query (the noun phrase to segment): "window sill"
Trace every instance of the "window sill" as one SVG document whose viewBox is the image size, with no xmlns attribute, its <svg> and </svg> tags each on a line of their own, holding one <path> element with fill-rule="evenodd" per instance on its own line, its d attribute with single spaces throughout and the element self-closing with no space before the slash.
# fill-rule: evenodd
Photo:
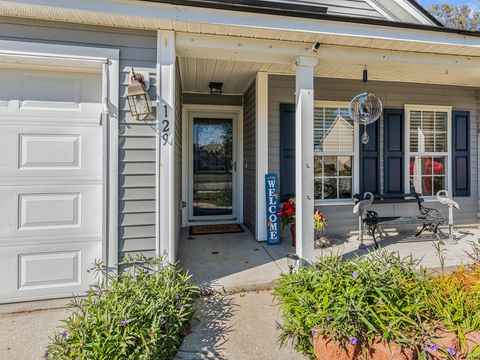
<svg viewBox="0 0 480 360">
<path fill-rule="evenodd" d="M 316 206 L 314 207 L 333 206 L 338 206 L 347 205 L 351 206 L 355 205 L 355 202 L 353 200 L 349 199 L 344 199 L 346 200 L 315 200 L 314 205 Z"/>
</svg>

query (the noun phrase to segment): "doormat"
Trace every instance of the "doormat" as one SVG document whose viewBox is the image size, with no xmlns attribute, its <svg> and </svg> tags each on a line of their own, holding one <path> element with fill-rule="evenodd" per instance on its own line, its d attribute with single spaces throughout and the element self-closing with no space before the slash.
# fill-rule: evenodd
<svg viewBox="0 0 480 360">
<path fill-rule="evenodd" d="M 214 234 L 233 233 L 237 233 L 244 232 L 243 228 L 238 224 L 226 224 L 222 225 L 208 225 L 190 226 L 189 231 L 190 235 L 203 235 Z"/>
</svg>

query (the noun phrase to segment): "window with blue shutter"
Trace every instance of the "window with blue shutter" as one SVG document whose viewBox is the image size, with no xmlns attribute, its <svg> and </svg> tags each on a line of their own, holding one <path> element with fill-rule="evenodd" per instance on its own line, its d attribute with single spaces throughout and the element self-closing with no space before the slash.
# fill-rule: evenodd
<svg viewBox="0 0 480 360">
<path fill-rule="evenodd" d="M 452 152 L 453 174 L 453 196 L 458 197 L 466 197 L 470 196 L 470 152 L 469 139 L 470 113 L 466 111 L 453 111 L 452 116 Z"/>
<path fill-rule="evenodd" d="M 390 195 L 404 193 L 404 111 L 401 109 L 386 109 L 384 112 L 384 193 Z"/>
<path fill-rule="evenodd" d="M 380 120 L 367 126 L 366 129 L 370 139 L 368 143 L 364 145 L 360 140 L 360 167 L 359 171 L 360 175 L 360 194 L 364 194 L 366 192 L 370 192 L 376 195 L 380 194 L 380 151 L 379 134 Z M 364 130 L 363 126 L 360 126 L 359 137 L 362 137 Z"/>
</svg>

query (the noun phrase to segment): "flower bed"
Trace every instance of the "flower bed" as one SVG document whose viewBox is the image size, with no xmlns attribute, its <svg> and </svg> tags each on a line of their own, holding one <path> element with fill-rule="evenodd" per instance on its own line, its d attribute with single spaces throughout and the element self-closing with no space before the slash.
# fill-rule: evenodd
<svg viewBox="0 0 480 360">
<path fill-rule="evenodd" d="M 412 259 L 402 259 L 397 254 L 378 251 L 364 257 L 343 261 L 340 257 L 332 256 L 321 259 L 313 266 L 300 269 L 297 273 L 283 275 L 276 284 L 274 295 L 282 306 L 283 316 L 280 338 L 282 344 L 291 340 L 296 349 L 316 359 L 354 359 L 364 357 L 375 359 L 457 358 L 461 356 L 474 359 L 480 348 L 475 344 L 480 326 L 480 276 L 480 264 L 464 267 L 454 274 L 438 276 L 428 273 L 423 269 L 417 270 L 417 265 Z"/>
<path fill-rule="evenodd" d="M 65 321 L 65 331 L 55 335 L 45 354 L 47 359 L 169 359 L 174 357 L 189 327 L 189 323 L 194 314 L 194 298 L 198 293 L 197 287 L 190 284 L 190 276 L 181 272 L 175 265 L 164 263 L 162 259 L 146 260 L 138 257 L 136 260 L 128 259 L 120 265 L 128 268 L 118 276 L 114 275 L 106 275 L 100 264 L 95 266 L 102 274 L 102 282 L 91 287 L 85 298 L 75 298 L 72 304 L 73 312 Z"/>
</svg>

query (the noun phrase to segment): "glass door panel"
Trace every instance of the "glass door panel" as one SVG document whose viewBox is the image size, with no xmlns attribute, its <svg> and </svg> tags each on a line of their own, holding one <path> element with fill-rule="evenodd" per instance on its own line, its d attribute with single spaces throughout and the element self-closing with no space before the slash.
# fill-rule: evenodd
<svg viewBox="0 0 480 360">
<path fill-rule="evenodd" d="M 226 216 L 233 215 L 233 130 L 233 123 L 232 119 L 216 119 L 194 118 L 193 121 L 193 216 Z"/>
</svg>

